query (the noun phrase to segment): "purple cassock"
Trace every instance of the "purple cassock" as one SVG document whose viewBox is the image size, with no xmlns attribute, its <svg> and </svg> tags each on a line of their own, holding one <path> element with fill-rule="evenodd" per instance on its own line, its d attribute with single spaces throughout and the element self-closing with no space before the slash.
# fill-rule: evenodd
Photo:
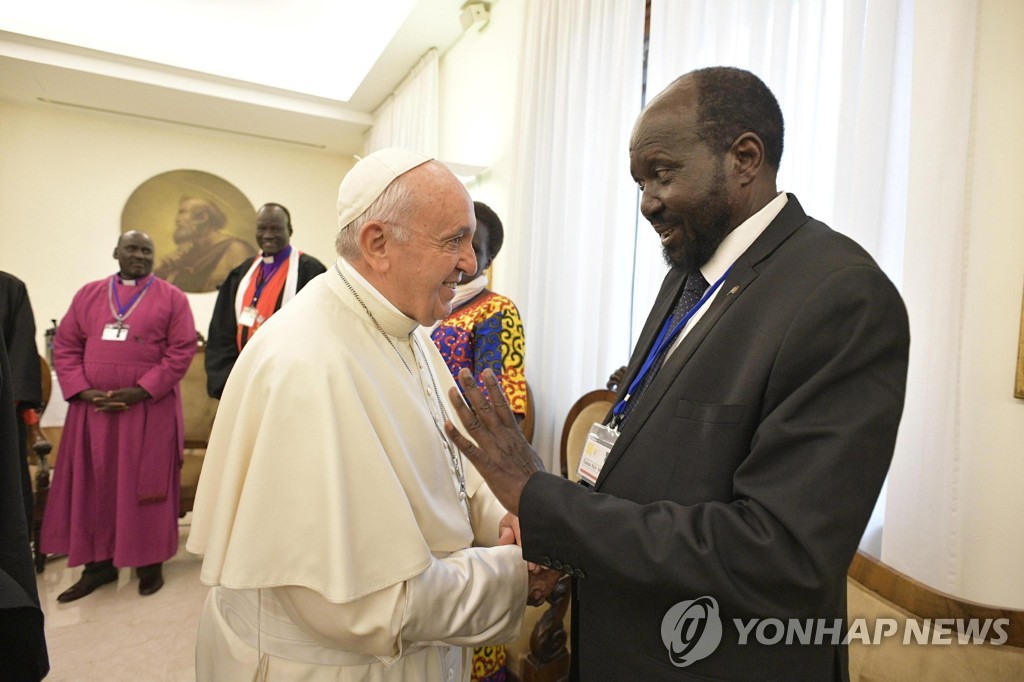
<svg viewBox="0 0 1024 682">
<path fill-rule="evenodd" d="M 116 326 L 115 308 L 127 308 L 150 278 L 141 278 L 136 286 L 123 285 L 116 276 L 88 284 L 78 291 L 54 338 L 53 362 L 66 401 L 85 389 L 111 390 L 140 386 L 152 396 L 120 412 L 98 412 L 91 403 L 70 400 L 42 528 L 40 548 L 45 553 L 67 553 L 69 566 L 111 559 L 116 567 L 145 566 L 167 560 L 177 552 L 180 469 L 184 439 L 180 383 L 197 349 L 197 334 L 187 298 L 179 289 L 156 277 L 122 322 L 128 330 L 115 333 L 107 325 Z M 126 337 L 122 340 L 104 339 L 104 335 Z"/>
</svg>

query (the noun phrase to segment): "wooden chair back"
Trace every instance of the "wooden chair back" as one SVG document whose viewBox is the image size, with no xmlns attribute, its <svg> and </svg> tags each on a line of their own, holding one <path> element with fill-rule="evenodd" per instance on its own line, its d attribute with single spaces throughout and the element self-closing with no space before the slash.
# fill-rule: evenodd
<svg viewBox="0 0 1024 682">
<path fill-rule="evenodd" d="M 45 411 L 50 399 L 52 391 L 52 385 L 51 368 L 44 356 L 39 355 L 40 374 L 41 378 L 42 402 L 38 410 L 40 415 Z"/>
<path fill-rule="evenodd" d="M 205 345 L 200 345 L 180 385 L 184 417 L 185 448 L 206 448 L 219 402 L 207 394 L 207 375 L 205 369 Z"/>
<path fill-rule="evenodd" d="M 529 382 L 526 382 L 526 413 L 524 418 L 520 423 L 520 427 L 527 440 L 532 443 L 535 426 L 535 416 L 536 410 L 534 402 L 534 395 Z"/>
<path fill-rule="evenodd" d="M 615 392 L 604 389 L 597 389 L 587 393 L 577 400 L 570 409 L 563 427 L 560 449 L 560 463 L 562 476 L 574 481 L 578 481 L 577 470 L 580 456 L 590 428 L 595 422 L 602 422 L 614 404 Z"/>
<path fill-rule="evenodd" d="M 208 443 L 219 401 L 208 396 L 206 387 L 207 377 L 205 369 L 205 345 L 201 343 L 180 385 L 184 418 L 184 433 L 185 445 L 181 478 L 180 513 L 184 513 L 192 510 L 206 448 Z"/>
<path fill-rule="evenodd" d="M 901 573 L 863 552 L 857 552 L 848 571 L 848 615 L 850 619 L 864 618 L 868 626 L 870 638 L 880 619 L 896 621 L 896 635 L 871 644 L 851 636 L 849 648 L 850 680 L 916 679 L 925 680 L 1024 680 L 1024 610 L 987 605 L 965 600 L 940 592 Z M 967 633 L 973 620 L 976 624 L 975 634 L 985 631 L 984 636 L 975 641 Z M 927 644 L 919 644 L 915 632 L 923 632 Z M 913 630 L 908 627 L 907 621 L 917 621 Z M 903 641 L 909 632 L 909 643 Z"/>
</svg>

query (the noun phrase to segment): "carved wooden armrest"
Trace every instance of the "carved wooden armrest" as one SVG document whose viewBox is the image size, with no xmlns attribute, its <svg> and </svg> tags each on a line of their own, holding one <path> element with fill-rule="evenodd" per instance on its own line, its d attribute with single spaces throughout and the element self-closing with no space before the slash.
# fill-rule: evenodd
<svg viewBox="0 0 1024 682">
<path fill-rule="evenodd" d="M 52 444 L 42 432 L 38 423 L 27 425 L 27 435 L 26 440 L 29 450 L 39 459 L 39 470 L 49 470 L 49 465 L 46 458 L 52 451 Z"/>
<path fill-rule="evenodd" d="M 525 659 L 522 678 L 524 682 L 544 682 L 565 679 L 569 666 L 569 657 L 567 648 L 568 636 L 566 632 L 564 620 L 569 607 L 571 595 L 571 579 L 565 575 L 556 585 L 546 600 L 551 606 L 540 618 L 532 631 L 530 639 L 530 652 Z"/>
</svg>

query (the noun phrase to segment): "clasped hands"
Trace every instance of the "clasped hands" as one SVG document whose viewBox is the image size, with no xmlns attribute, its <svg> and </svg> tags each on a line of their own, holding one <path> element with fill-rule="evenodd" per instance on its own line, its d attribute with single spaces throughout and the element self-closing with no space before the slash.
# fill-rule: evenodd
<svg viewBox="0 0 1024 682">
<path fill-rule="evenodd" d="M 450 421 L 445 424 L 446 432 L 453 442 L 473 463 L 500 502 L 509 512 L 499 524 L 499 544 L 522 544 L 518 516 L 520 496 L 530 476 L 545 469 L 521 430 L 491 369 L 485 369 L 481 376 L 487 392 L 485 397 L 468 370 L 462 369 L 457 377 L 469 408 L 456 388 L 451 389 L 450 397 L 460 421 L 477 442 L 476 446 L 461 434 Z M 543 602 L 561 577 L 560 572 L 528 562 L 529 575 L 528 604 L 535 607 Z"/>
<path fill-rule="evenodd" d="M 96 389 L 87 389 L 77 394 L 77 399 L 93 404 L 98 412 L 118 412 L 128 410 L 131 405 L 142 401 L 150 397 L 146 390 L 138 386 L 134 386 L 108 391 L 103 391 Z"/>
<path fill-rule="evenodd" d="M 531 606 L 540 606 L 552 591 L 562 576 L 558 571 L 538 565 L 532 562 L 527 562 L 529 579 L 528 586 L 527 604 Z M 514 543 L 522 547 L 521 535 L 518 517 L 509 513 L 505 515 L 499 523 L 499 536 L 498 545 L 508 545 Z"/>
</svg>

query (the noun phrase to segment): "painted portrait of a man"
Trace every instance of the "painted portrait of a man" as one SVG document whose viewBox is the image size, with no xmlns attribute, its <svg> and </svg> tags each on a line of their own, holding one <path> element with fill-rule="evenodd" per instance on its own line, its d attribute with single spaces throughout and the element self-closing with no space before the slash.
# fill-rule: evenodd
<svg viewBox="0 0 1024 682">
<path fill-rule="evenodd" d="M 183 170 L 160 174 L 140 185 L 127 201 L 122 218 L 122 230 L 139 229 L 149 232 L 157 243 L 158 261 L 153 273 L 189 293 L 213 292 L 232 269 L 244 261 L 253 258 L 258 251 L 251 240 L 254 233 L 255 213 L 251 203 L 239 190 L 223 179 L 201 171 Z"/>
</svg>

